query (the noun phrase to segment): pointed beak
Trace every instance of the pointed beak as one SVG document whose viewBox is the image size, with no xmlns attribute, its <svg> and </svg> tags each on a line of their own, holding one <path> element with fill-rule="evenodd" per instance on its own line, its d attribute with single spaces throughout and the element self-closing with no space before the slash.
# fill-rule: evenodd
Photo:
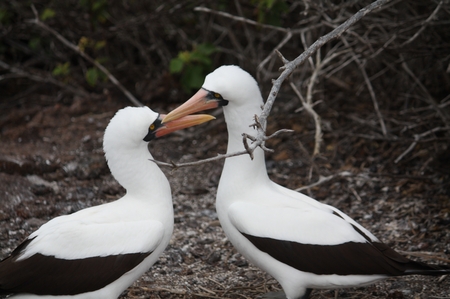
<svg viewBox="0 0 450 299">
<path fill-rule="evenodd" d="M 173 120 L 196 112 L 216 108 L 220 106 L 220 100 L 210 97 L 209 94 L 210 92 L 204 89 L 200 89 L 197 93 L 193 95 L 190 99 L 180 106 L 174 110 L 169 113 L 164 119 L 163 117 L 162 123 L 165 124 Z"/>
<path fill-rule="evenodd" d="M 212 116 L 205 114 L 199 114 L 197 115 L 188 115 L 184 116 L 180 115 L 181 116 L 172 117 L 172 120 L 162 123 L 161 127 L 154 132 L 155 137 L 160 137 L 173 132 L 186 128 L 198 125 L 216 118 Z M 161 119 L 165 119 L 165 115 L 161 114 L 160 117 Z"/>
</svg>

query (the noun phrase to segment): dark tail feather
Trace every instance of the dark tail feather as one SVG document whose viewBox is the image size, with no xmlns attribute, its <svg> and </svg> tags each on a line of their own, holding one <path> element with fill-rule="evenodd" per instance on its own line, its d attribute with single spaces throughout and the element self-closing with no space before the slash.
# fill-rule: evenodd
<svg viewBox="0 0 450 299">
<path fill-rule="evenodd" d="M 400 254 L 385 244 L 383 243 L 375 243 L 374 241 L 373 245 L 382 253 L 385 258 L 385 262 L 391 266 L 390 274 L 393 276 L 412 275 L 425 275 L 436 276 L 450 274 L 450 265 L 431 265 L 421 262 L 411 260 Z M 395 269 L 394 271 L 391 269 Z"/>
<path fill-rule="evenodd" d="M 420 262 L 412 261 L 410 261 L 406 266 L 406 271 L 405 269 L 404 275 L 414 275 L 416 274 L 421 275 L 425 275 L 436 276 L 450 274 L 450 267 L 445 265 L 431 265 Z"/>
</svg>

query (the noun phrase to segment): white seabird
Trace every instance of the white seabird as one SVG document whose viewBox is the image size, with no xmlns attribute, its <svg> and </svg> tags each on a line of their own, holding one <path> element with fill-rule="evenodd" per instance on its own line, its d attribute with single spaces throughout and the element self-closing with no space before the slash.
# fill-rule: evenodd
<svg viewBox="0 0 450 299">
<path fill-rule="evenodd" d="M 267 174 L 263 149 L 256 148 L 253 161 L 248 155 L 238 156 L 226 159 L 217 192 L 216 207 L 221 226 L 230 241 L 240 253 L 254 264 L 274 277 L 281 285 L 287 299 L 308 298 L 312 288 L 326 289 L 361 286 L 392 276 L 416 274 L 429 275 L 441 275 L 450 273 L 449 267 L 428 265 L 407 259 L 383 243 L 367 230 L 338 209 L 319 202 L 305 195 L 283 187 L 271 181 Z M 236 66 L 222 66 L 207 76 L 201 89 L 188 101 L 170 113 L 163 119 L 163 123 L 182 116 L 207 109 L 222 106 L 228 131 L 228 141 L 227 154 L 245 150 L 242 140 L 242 132 L 253 136 L 257 132 L 249 125 L 254 123 L 254 115 L 261 115 L 263 100 L 257 83 L 251 75 Z"/>
<path fill-rule="evenodd" d="M 43 225 L 33 233 L 8 256 L 0 262 L 0 295 L 14 294 L 12 298 L 95 299 L 113 299 L 117 297 L 154 264 L 168 244 L 173 230 L 173 211 L 171 191 L 168 180 L 156 164 L 148 160 L 153 159 L 148 149 L 148 142 L 153 139 L 183 128 L 193 126 L 214 118 L 207 115 L 187 116 L 162 124 L 160 115 L 147 107 L 127 107 L 117 112 L 105 130 L 103 146 L 107 162 L 113 176 L 126 190 L 126 194 L 118 200 L 105 204 L 84 209 L 72 214 L 56 217 Z"/>
</svg>

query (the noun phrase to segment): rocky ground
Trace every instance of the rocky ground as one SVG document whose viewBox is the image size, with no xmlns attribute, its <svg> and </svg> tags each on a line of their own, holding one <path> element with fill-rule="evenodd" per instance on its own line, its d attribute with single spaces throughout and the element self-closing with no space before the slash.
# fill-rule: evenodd
<svg viewBox="0 0 450 299">
<path fill-rule="evenodd" d="M 269 175 L 277 182 L 294 189 L 314 183 L 322 176 L 330 180 L 302 191 L 322 202 L 336 206 L 359 222 L 385 242 L 409 257 L 431 263 L 450 264 L 450 204 L 448 140 L 441 136 L 419 144 L 398 162 L 394 162 L 410 145 L 412 139 L 393 140 L 373 137 L 373 127 L 377 127 L 373 112 L 359 115 L 365 109 L 354 110 L 340 103 L 329 103 L 318 108 L 325 130 L 321 156 L 311 160 L 314 132 L 311 120 L 305 113 L 294 113 L 300 104 L 282 96 L 277 101 L 269 123 L 269 133 L 282 128 L 294 129 L 296 133 L 286 134 L 267 143 L 275 152 L 267 155 Z M 102 149 L 102 134 L 109 120 L 116 111 L 129 103 L 114 97 L 106 99 L 72 99 L 64 103 L 55 103 L 50 99 L 35 99 L 32 104 L 1 103 L 0 123 L 0 258 L 4 257 L 34 230 L 53 217 L 114 200 L 125 192 L 112 178 L 105 162 Z M 255 298 L 267 292 L 279 290 L 280 286 L 273 278 L 254 267 L 235 251 L 221 229 L 214 207 L 214 199 L 223 161 L 175 170 L 164 169 L 172 187 L 175 213 L 175 230 L 171 243 L 158 262 L 142 277 L 122 294 L 122 298 Z M 156 159 L 164 161 L 191 161 L 226 152 L 226 126 L 218 113 L 218 119 L 205 125 L 167 136 L 151 143 L 150 149 Z M 312 298 L 416 298 L 450 298 L 450 278 L 413 276 L 391 279 L 363 288 L 313 291 Z M 150 107 L 161 112 L 174 108 L 176 104 L 153 103 Z M 392 121 L 396 136 L 402 136 L 403 123 Z M 386 115 L 387 119 L 402 119 L 400 115 Z"/>
</svg>

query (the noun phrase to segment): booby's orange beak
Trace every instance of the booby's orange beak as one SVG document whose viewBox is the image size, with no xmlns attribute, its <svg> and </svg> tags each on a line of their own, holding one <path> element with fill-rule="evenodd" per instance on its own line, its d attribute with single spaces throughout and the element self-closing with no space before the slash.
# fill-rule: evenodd
<svg viewBox="0 0 450 299">
<path fill-rule="evenodd" d="M 187 101 L 183 104 L 171 112 L 163 118 L 162 123 L 165 124 L 181 117 L 200 111 L 216 108 L 220 106 L 225 106 L 229 101 L 224 100 L 220 94 L 212 92 L 202 88 Z"/>
<path fill-rule="evenodd" d="M 155 130 L 154 135 L 156 137 L 160 137 L 173 132 L 186 128 L 201 124 L 208 121 L 215 119 L 213 116 L 205 114 L 178 116 L 174 117 L 171 121 L 169 121 L 162 123 L 166 116 L 166 115 L 160 113 L 161 126 Z"/>
</svg>

